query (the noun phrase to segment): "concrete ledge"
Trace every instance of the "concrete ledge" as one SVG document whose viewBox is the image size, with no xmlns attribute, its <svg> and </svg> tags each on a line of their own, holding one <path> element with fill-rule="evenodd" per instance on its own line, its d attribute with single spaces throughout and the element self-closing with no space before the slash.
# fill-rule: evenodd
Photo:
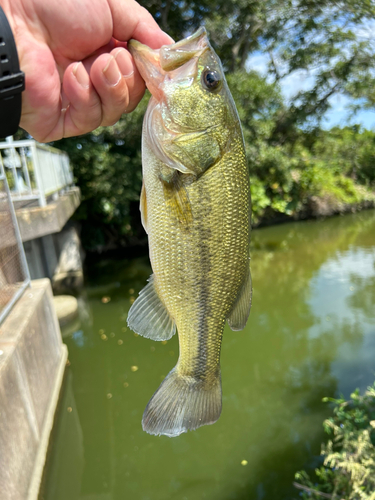
<svg viewBox="0 0 375 500">
<path fill-rule="evenodd" d="M 68 349 L 64 343 L 62 346 L 62 355 L 58 369 L 53 390 L 52 392 L 49 406 L 47 410 L 45 423 L 41 437 L 38 452 L 36 458 L 27 500 L 37 500 L 39 492 L 48 449 L 50 435 L 53 427 L 55 414 L 59 399 L 60 391 L 62 384 L 68 356 Z"/>
<path fill-rule="evenodd" d="M 78 318 L 78 302 L 76 298 L 72 296 L 66 295 L 54 296 L 54 304 L 58 320 L 61 328 L 72 322 L 74 320 Z"/>
<path fill-rule="evenodd" d="M 0 327 L 0 470 L 1 500 L 21 500 L 37 498 L 35 492 L 39 483 L 43 460 L 56 404 L 66 357 L 66 349 L 63 345 L 53 302 L 51 286 L 48 279 L 32 281 L 31 289 L 27 289 Z"/>
<path fill-rule="evenodd" d="M 44 207 L 39 207 L 25 208 L 16 210 L 16 214 L 21 235 L 22 241 L 27 241 L 50 234 L 60 232 L 68 220 L 76 210 L 80 203 L 80 192 L 79 188 L 72 188 L 69 192 L 59 197 L 57 201 L 48 204 Z M 1 224 L 1 216 L 0 221 Z"/>
</svg>

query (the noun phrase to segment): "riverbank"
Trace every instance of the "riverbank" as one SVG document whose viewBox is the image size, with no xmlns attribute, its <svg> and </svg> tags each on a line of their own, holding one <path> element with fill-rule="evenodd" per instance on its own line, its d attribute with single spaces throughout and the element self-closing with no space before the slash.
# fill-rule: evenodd
<svg viewBox="0 0 375 500">
<path fill-rule="evenodd" d="M 313 219 L 321 219 L 351 213 L 356 213 L 360 211 L 375 208 L 375 192 L 372 196 L 355 203 L 347 203 L 329 195 L 321 196 L 311 196 L 304 207 L 300 210 L 292 214 L 280 213 L 273 211 L 267 211 L 260 217 L 258 221 L 252 223 L 253 228 L 276 225 L 283 223 Z"/>
<path fill-rule="evenodd" d="M 358 212 L 375 208 L 375 192 L 372 199 L 365 199 L 360 202 L 354 203 L 346 203 L 329 196 L 322 197 L 316 196 L 311 197 L 305 207 L 301 210 L 293 214 L 277 213 L 271 210 L 265 212 L 261 218 L 252 222 L 252 228 L 254 229 L 293 222 L 322 219 Z M 133 240 L 133 243 L 123 246 L 114 246 L 110 248 L 103 248 L 92 250 L 86 250 L 85 263 L 85 267 L 86 273 L 90 273 L 90 267 L 95 264 L 100 260 L 107 260 L 132 259 L 148 255 L 148 244 L 147 235 L 139 228 L 138 237 Z M 139 219 L 139 227 L 141 224 Z"/>
</svg>

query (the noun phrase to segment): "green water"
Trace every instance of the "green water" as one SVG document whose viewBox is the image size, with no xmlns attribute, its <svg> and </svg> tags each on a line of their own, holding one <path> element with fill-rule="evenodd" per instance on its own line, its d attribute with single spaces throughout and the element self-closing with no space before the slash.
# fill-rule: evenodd
<svg viewBox="0 0 375 500">
<path fill-rule="evenodd" d="M 40 498 L 46 500 L 256 500 L 291 500 L 299 497 L 292 485 L 295 472 L 303 467 L 314 468 L 319 462 L 320 445 L 323 439 L 322 422 L 330 410 L 322 401 L 323 396 L 348 395 L 357 387 L 365 389 L 375 378 L 375 211 L 318 221 L 297 223 L 261 229 L 253 232 L 252 269 L 254 290 L 252 311 L 246 328 L 241 333 L 225 329 L 222 351 L 223 411 L 218 423 L 174 438 L 148 436 L 141 428 L 142 413 L 149 399 L 163 378 L 176 363 L 178 355 L 178 342 L 176 336 L 164 345 L 136 336 L 126 328 L 126 318 L 131 298 L 143 287 L 150 272 L 147 259 L 124 262 L 104 262 L 92 269 L 85 295 L 81 300 L 81 325 L 66 338 L 70 361 L 48 461 L 43 489 Z"/>
</svg>

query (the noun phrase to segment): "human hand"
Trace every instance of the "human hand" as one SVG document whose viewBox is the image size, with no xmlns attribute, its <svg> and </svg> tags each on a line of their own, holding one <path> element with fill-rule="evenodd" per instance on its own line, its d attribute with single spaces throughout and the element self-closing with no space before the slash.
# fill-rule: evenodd
<svg viewBox="0 0 375 500">
<path fill-rule="evenodd" d="M 21 68 L 26 78 L 26 89 L 22 95 L 22 113 L 20 126 L 40 142 L 47 142 L 90 132 L 99 126 L 112 125 L 125 113 L 132 111 L 144 95 L 145 85 L 126 46 L 127 41 L 133 38 L 153 48 L 172 43 L 171 38 L 161 30 L 148 12 L 134 0 L 0 0 L 1 5 L 11 26 L 16 42 Z"/>
</svg>

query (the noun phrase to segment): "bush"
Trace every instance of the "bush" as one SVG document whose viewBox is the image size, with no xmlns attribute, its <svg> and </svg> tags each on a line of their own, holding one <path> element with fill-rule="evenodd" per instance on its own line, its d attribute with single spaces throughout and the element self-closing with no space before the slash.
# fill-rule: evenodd
<svg viewBox="0 0 375 500">
<path fill-rule="evenodd" d="M 375 500 L 375 383 L 365 393 L 362 397 L 357 389 L 352 395 L 350 400 L 325 398 L 324 401 L 333 403 L 333 416 L 325 421 L 323 425 L 325 431 L 330 437 L 326 445 L 322 445 L 321 454 L 324 458 L 323 466 L 315 470 L 315 479 L 311 479 L 306 471 L 296 472 L 294 485 L 302 491 L 301 497 L 305 500 L 327 498 L 334 500 Z"/>
</svg>

